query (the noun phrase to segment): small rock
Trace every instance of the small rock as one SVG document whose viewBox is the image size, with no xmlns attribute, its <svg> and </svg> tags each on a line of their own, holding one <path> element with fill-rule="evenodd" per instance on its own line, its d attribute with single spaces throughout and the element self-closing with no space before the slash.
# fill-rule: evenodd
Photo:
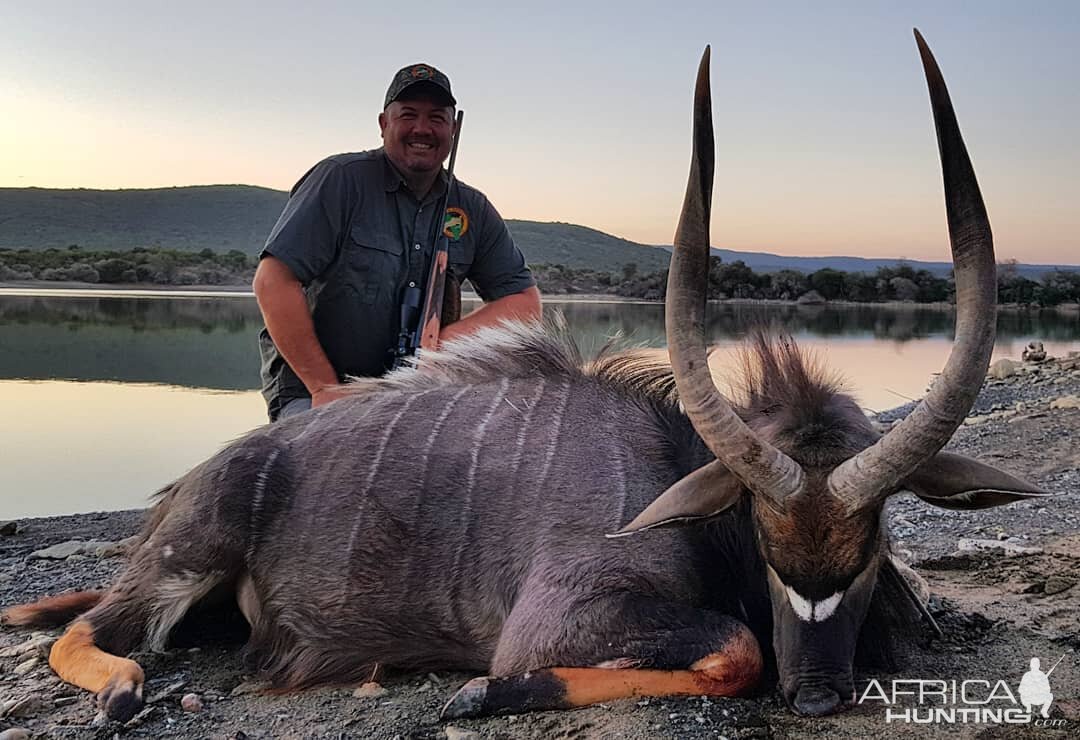
<svg viewBox="0 0 1080 740">
<path fill-rule="evenodd" d="M 21 728 L 9 728 L 0 733 L 0 740 L 30 740 L 31 736 L 30 732 L 28 730 Z"/>
<path fill-rule="evenodd" d="M 194 713 L 201 712 L 203 708 L 203 703 L 199 695 L 194 693 L 187 693 L 181 699 L 181 707 L 185 712 Z"/>
<path fill-rule="evenodd" d="M 104 542 L 97 545 L 94 549 L 93 553 L 96 557 L 103 558 L 110 558 L 124 555 L 128 550 L 124 542 Z"/>
<path fill-rule="evenodd" d="M 147 705 L 142 709 L 133 717 L 124 724 L 125 728 L 132 728 L 137 727 L 142 724 L 145 719 L 152 713 L 156 711 L 157 707 L 153 705 Z M 170 718 L 166 718 L 166 722 L 168 722 Z M 108 721 L 106 717 L 106 723 Z"/>
<path fill-rule="evenodd" d="M 93 540 L 87 541 L 72 540 L 48 547 L 31 553 L 29 559 L 66 559 L 73 556 L 82 555 L 95 555 L 98 548 L 115 545 L 113 543 Z"/>
<path fill-rule="evenodd" d="M 354 698 L 375 698 L 383 696 L 389 693 L 389 691 L 376 682 L 367 682 L 358 687 L 353 693 Z"/>
<path fill-rule="evenodd" d="M 13 675 L 22 676 L 30 672 L 35 668 L 36 668 L 40 661 L 38 657 L 33 657 L 16 666 L 12 671 Z"/>
<path fill-rule="evenodd" d="M 988 377 L 996 379 L 1004 379 L 1012 376 L 1018 374 L 1022 366 L 1020 362 L 1007 358 L 1002 358 L 992 364 L 987 373 Z"/>
<path fill-rule="evenodd" d="M 0 536 L 11 536 L 18 533 L 18 523 L 15 521 L 2 521 L 0 524 Z"/>
<path fill-rule="evenodd" d="M 1046 581 L 1043 590 L 1044 594 L 1051 595 L 1063 592 L 1071 588 L 1076 584 L 1075 580 L 1063 576 L 1055 575 L 1049 577 Z"/>
<path fill-rule="evenodd" d="M 452 726 L 447 726 L 443 728 L 447 738 L 447 740 L 477 740 L 481 736 L 477 733 L 470 730 L 457 728 Z"/>
<path fill-rule="evenodd" d="M 40 712 L 43 708 L 43 701 L 37 696 L 31 695 L 21 699 L 5 702 L 3 710 L 3 716 L 10 717 L 24 718 L 32 716 Z"/>
<path fill-rule="evenodd" d="M 179 681 L 169 685 L 162 689 L 150 695 L 146 700 L 146 704 L 154 704 L 176 693 L 186 685 L 186 681 Z"/>
<path fill-rule="evenodd" d="M 30 554 L 30 559 L 65 559 L 82 551 L 82 549 L 85 543 L 81 541 L 70 541 L 61 543 L 39 550 L 35 551 Z"/>
<path fill-rule="evenodd" d="M 35 634 L 28 640 L 18 645 L 8 647 L 0 650 L 0 658 L 20 657 L 30 653 L 34 652 L 43 657 L 47 657 L 49 650 L 57 638 L 47 635 L 39 634 Z"/>
<path fill-rule="evenodd" d="M 1057 398 L 1050 402 L 1050 409 L 1080 409 L 1080 396 L 1072 395 Z"/>
<path fill-rule="evenodd" d="M 1033 554 L 1043 553 L 1043 548 L 1019 545 L 1014 542 L 980 539 L 966 539 L 959 539 L 957 547 L 958 552 L 1000 551 L 1009 556 Z"/>
<path fill-rule="evenodd" d="M 1028 343 L 1027 347 L 1022 351 L 1022 360 L 1026 362 L 1031 362 L 1038 363 L 1046 361 L 1047 355 L 1042 342 L 1035 340 Z"/>
<path fill-rule="evenodd" d="M 418 689 L 418 691 L 423 692 L 430 691 L 433 687 L 432 681 L 427 681 L 421 685 Z"/>
</svg>

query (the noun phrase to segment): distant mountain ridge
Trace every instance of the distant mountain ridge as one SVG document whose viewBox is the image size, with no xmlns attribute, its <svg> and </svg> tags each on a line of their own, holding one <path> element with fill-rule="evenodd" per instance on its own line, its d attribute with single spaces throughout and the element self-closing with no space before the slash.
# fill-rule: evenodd
<svg viewBox="0 0 1080 740">
<path fill-rule="evenodd" d="M 248 185 L 213 185 L 127 190 L 0 188 L 0 248 L 43 250 L 77 244 L 86 249 L 127 249 L 153 246 L 195 252 L 207 248 L 220 252 L 236 249 L 250 255 L 258 253 L 288 198 L 288 192 Z M 670 248 L 644 245 L 580 225 L 507 219 L 508 227 L 531 264 L 560 264 L 577 269 L 587 268 L 605 272 L 620 272 L 625 264 L 635 263 L 641 273 L 667 268 Z M 741 260 L 758 273 L 790 269 L 809 273 L 826 267 L 846 271 L 874 272 L 878 267 L 895 265 L 900 259 L 874 259 L 842 256 L 802 257 L 712 248 L 713 254 L 728 262 Z M 1080 270 L 1077 266 L 1019 265 L 1019 274 L 1036 279 L 1055 269 Z M 949 272 L 951 263 L 903 260 L 916 269 L 926 269 L 939 276 Z"/>
</svg>

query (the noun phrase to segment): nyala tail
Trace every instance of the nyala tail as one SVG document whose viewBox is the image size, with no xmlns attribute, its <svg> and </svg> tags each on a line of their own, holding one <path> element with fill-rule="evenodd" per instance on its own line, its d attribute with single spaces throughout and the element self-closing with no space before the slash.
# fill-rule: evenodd
<svg viewBox="0 0 1080 740">
<path fill-rule="evenodd" d="M 0 614 L 0 623 L 17 626 L 48 627 L 63 625 L 97 605 L 105 594 L 105 590 L 93 590 L 67 593 L 42 599 L 33 603 L 11 607 Z"/>
</svg>

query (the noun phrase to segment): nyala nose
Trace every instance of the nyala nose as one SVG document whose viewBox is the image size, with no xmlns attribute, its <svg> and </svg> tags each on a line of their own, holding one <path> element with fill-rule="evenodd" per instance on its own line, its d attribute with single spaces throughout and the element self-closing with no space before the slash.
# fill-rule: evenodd
<svg viewBox="0 0 1080 740">
<path fill-rule="evenodd" d="M 836 711 L 840 703 L 840 697 L 834 690 L 823 686 L 800 687 L 793 703 L 793 707 L 799 714 L 809 716 L 820 716 L 829 714 Z"/>
</svg>

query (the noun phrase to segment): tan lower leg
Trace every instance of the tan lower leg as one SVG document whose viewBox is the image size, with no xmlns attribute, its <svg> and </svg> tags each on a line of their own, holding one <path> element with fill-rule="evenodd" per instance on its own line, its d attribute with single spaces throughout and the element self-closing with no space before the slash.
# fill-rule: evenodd
<svg viewBox="0 0 1080 740">
<path fill-rule="evenodd" d="M 694 663 L 688 670 L 665 671 L 646 669 L 555 668 L 550 671 L 561 680 L 565 688 L 564 698 L 571 706 L 583 706 L 604 701 L 641 696 L 706 695 L 721 696 L 736 696 L 744 694 L 756 686 L 763 670 L 763 660 L 758 643 L 748 630 L 743 629 L 736 633 L 722 651 L 708 655 Z"/>
<path fill-rule="evenodd" d="M 106 653 L 94 644 L 92 627 L 87 621 L 76 621 L 53 646 L 50 653 L 49 664 L 64 681 L 96 693 L 109 685 L 128 689 L 140 694 L 144 679 L 143 670 L 135 661 Z"/>
</svg>

